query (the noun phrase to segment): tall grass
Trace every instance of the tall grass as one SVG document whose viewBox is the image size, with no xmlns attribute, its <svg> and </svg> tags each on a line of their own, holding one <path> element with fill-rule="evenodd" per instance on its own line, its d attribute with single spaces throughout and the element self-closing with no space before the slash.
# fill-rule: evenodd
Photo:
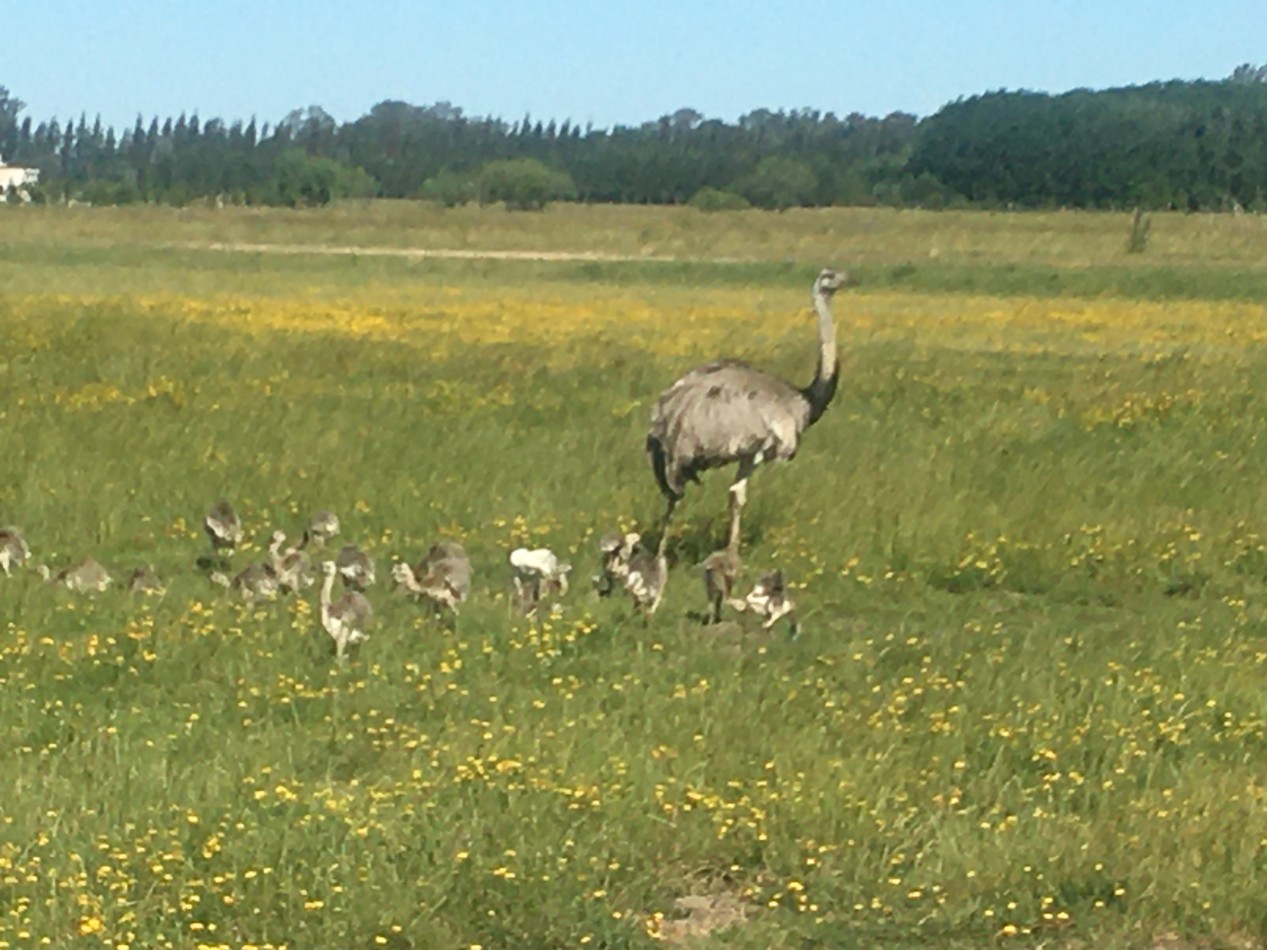
<svg viewBox="0 0 1267 950">
<path fill-rule="evenodd" d="M 889 946 L 1255 944 L 1267 937 L 1263 874 L 1267 544 L 1263 492 L 1267 309 L 1194 279 L 1178 300 L 918 284 L 924 264 L 837 297 L 845 368 L 839 397 L 790 465 L 758 472 L 746 521 L 747 580 L 777 565 L 793 580 L 804 629 L 796 640 L 742 621 L 705 629 L 698 563 L 725 531 L 725 477 L 692 489 L 675 528 L 667 602 L 650 622 L 585 590 L 599 532 L 651 522 L 661 506 L 640 448 L 650 402 L 680 371 L 725 352 L 799 379 L 812 372 L 811 266 L 376 261 L 99 246 L 83 232 L 129 234 L 127 214 L 42 219 L 28 238 L 9 231 L 0 307 L 0 522 L 20 524 L 40 561 L 56 567 L 91 554 L 116 571 L 152 563 L 169 581 L 161 600 L 115 591 L 80 599 L 24 574 L 0 583 L 0 718 L 5 794 L 0 823 L 0 942 L 132 946 L 641 946 L 708 930 L 716 947 Z M 331 507 L 380 562 L 417 558 L 438 537 L 463 539 L 475 562 L 476 590 L 453 630 L 379 587 L 372 638 L 346 668 L 334 664 L 310 594 L 252 607 L 227 599 L 199 570 L 202 512 L 222 494 L 240 507 L 252 542 L 235 563 L 249 563 L 274 525 L 295 532 L 315 509 Z M 506 553 L 514 544 L 548 544 L 577 565 L 577 588 L 538 623 L 511 614 Z M 944 218 L 944 243 L 970 243 L 981 218 Z M 260 229 L 318 226 L 322 219 L 259 216 Z M 757 219 L 784 241 L 797 218 Z M 1162 246 L 1167 220 L 1159 215 L 1147 260 Z M 1225 264 L 1194 257 L 1198 276 Z M 1078 280 L 1113 282 L 1111 267 Z"/>
<path fill-rule="evenodd" d="M 344 247 L 361 249 L 569 252 L 594 256 L 754 262 L 798 262 L 820 266 L 826 261 L 875 266 L 950 264 L 971 266 L 1022 265 L 1089 269 L 1113 264 L 1146 270 L 1169 267 L 1259 271 L 1267 260 L 1267 221 L 1256 215 L 1151 213 L 1147 255 L 1130 254 L 1122 236 L 1131 230 L 1131 213 L 1078 211 L 1007 213 L 844 208 L 708 213 L 691 208 L 559 205 L 531 214 L 507 212 L 499 206 L 442 209 L 418 202 L 387 201 L 349 204 L 316 210 L 131 207 L 111 209 L 12 206 L 0 218 L 0 242 L 31 245 L 50 259 L 82 248 L 197 247 L 212 244 L 288 247 Z"/>
</svg>

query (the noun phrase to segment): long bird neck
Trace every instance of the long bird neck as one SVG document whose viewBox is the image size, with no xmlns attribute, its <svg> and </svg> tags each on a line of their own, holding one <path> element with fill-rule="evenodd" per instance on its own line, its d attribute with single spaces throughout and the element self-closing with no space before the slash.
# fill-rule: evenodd
<svg viewBox="0 0 1267 950">
<path fill-rule="evenodd" d="M 334 580 L 333 574 L 325 574 L 320 594 L 320 602 L 321 610 L 323 615 L 328 615 L 330 610 Z"/>
<path fill-rule="evenodd" d="M 817 368 L 813 380 L 803 391 L 810 404 L 810 424 L 817 422 L 835 395 L 839 374 L 837 336 L 829 296 L 815 289 L 813 300 L 818 322 L 819 351 Z"/>
<path fill-rule="evenodd" d="M 416 571 L 408 564 L 401 563 L 395 576 L 398 578 L 399 583 L 403 584 L 407 590 L 413 593 L 420 593 L 423 589 Z"/>
</svg>

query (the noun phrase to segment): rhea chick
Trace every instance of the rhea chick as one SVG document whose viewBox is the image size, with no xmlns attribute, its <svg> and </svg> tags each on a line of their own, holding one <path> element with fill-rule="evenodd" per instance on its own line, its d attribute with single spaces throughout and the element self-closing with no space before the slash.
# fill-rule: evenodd
<svg viewBox="0 0 1267 950">
<path fill-rule="evenodd" d="M 78 593 L 100 593 L 110 586 L 114 579 L 98 561 L 91 557 L 77 564 L 66 568 L 51 576 L 48 568 L 41 564 L 37 569 L 41 577 L 49 583 L 60 584 L 68 589 Z"/>
<path fill-rule="evenodd" d="M 609 532 L 600 538 L 599 545 L 601 564 L 600 573 L 592 578 L 594 588 L 599 597 L 609 597 L 618 583 L 623 584 L 624 578 L 628 570 L 628 564 L 640 536 L 634 533 Z"/>
<path fill-rule="evenodd" d="M 279 585 L 277 575 L 271 564 L 263 563 L 249 565 L 230 580 L 225 574 L 216 571 L 210 575 L 211 582 L 240 594 L 247 603 L 253 603 L 257 600 L 275 598 L 279 591 Z"/>
<path fill-rule="evenodd" d="M 338 568 L 334 561 L 324 561 L 321 566 L 324 578 L 320 593 L 320 611 L 322 625 L 335 644 L 337 660 L 343 661 L 347 648 L 363 642 L 369 638 L 364 629 L 374 614 L 369 601 L 358 591 L 346 591 L 337 601 L 332 601 L 333 584 Z"/>
<path fill-rule="evenodd" d="M 6 576 L 10 575 L 13 568 L 19 568 L 26 564 L 30 557 L 29 548 L 20 531 L 13 527 L 0 528 L 0 568 Z"/>
<path fill-rule="evenodd" d="M 542 596 L 565 595 L 568 589 L 567 575 L 571 570 L 570 564 L 560 562 L 556 554 L 545 548 L 533 549 L 517 548 L 509 554 L 509 561 L 515 573 L 513 579 L 516 598 L 526 615 L 535 612 Z"/>
<path fill-rule="evenodd" d="M 733 588 L 742 569 L 742 563 L 738 554 L 730 549 L 724 549 L 715 552 L 705 559 L 701 565 L 709 608 L 708 622 L 715 624 L 721 621 L 722 604 L 730 599 Z"/>
<path fill-rule="evenodd" d="M 612 564 L 613 575 L 621 579 L 624 587 L 631 597 L 635 605 L 649 616 L 654 614 L 662 599 L 667 582 L 668 572 L 667 560 L 661 551 L 650 551 L 640 547 L 640 536 L 635 533 L 625 535 L 624 544 Z"/>
<path fill-rule="evenodd" d="M 269 562 L 276 576 L 281 589 L 290 592 L 306 589 L 314 583 L 311 567 L 311 560 L 306 552 L 300 547 L 292 546 L 283 551 L 287 536 L 281 530 L 275 530 L 271 536 L 269 548 Z"/>
<path fill-rule="evenodd" d="M 403 562 L 395 565 L 392 570 L 393 579 L 404 586 L 417 598 L 429 602 L 437 613 L 442 609 L 449 609 L 456 617 L 459 607 L 469 596 L 471 585 L 471 564 L 463 546 L 458 542 L 442 541 L 432 546 L 425 557 L 414 568 Z"/>
<path fill-rule="evenodd" d="M 225 499 L 221 499 L 209 510 L 204 519 L 204 529 L 208 536 L 215 552 L 227 551 L 232 552 L 242 540 L 243 534 L 241 521 L 233 506 Z"/>
<path fill-rule="evenodd" d="M 334 512 L 323 510 L 313 515 L 310 521 L 309 536 L 313 542 L 319 545 L 323 545 L 340 533 L 341 526 L 339 518 Z"/>
<path fill-rule="evenodd" d="M 161 576 L 149 566 L 141 566 L 134 569 L 129 576 L 127 583 L 128 590 L 133 593 L 161 596 L 167 591 Z"/>
<path fill-rule="evenodd" d="M 763 574 L 752 590 L 742 601 L 731 601 L 732 606 L 739 610 L 750 610 L 764 617 L 763 629 L 769 630 L 780 619 L 785 616 L 789 617 L 790 631 L 793 636 L 797 635 L 798 629 L 794 603 L 788 593 L 786 581 L 780 569 Z"/>
<path fill-rule="evenodd" d="M 374 584 L 376 577 L 374 562 L 366 553 L 354 544 L 347 544 L 340 549 L 335 561 L 338 574 L 342 577 L 345 586 L 354 590 L 361 591 Z"/>
</svg>

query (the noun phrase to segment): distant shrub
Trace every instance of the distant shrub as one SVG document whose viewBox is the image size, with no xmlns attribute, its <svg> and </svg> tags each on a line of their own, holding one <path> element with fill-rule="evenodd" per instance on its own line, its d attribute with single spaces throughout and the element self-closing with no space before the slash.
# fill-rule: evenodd
<svg viewBox="0 0 1267 950">
<path fill-rule="evenodd" d="M 450 171 L 443 171 L 423 182 L 418 191 L 418 197 L 423 200 L 432 201 L 447 207 L 456 207 L 477 199 L 479 192 L 478 186 L 470 174 Z"/>
<path fill-rule="evenodd" d="M 478 187 L 481 203 L 504 202 L 508 210 L 539 210 L 554 200 L 570 200 L 576 197 L 576 187 L 569 173 L 552 168 L 537 159 L 511 159 L 491 162 L 481 168 L 478 178 Z"/>
<path fill-rule="evenodd" d="M 746 209 L 751 207 L 751 203 L 741 195 L 709 186 L 705 186 L 697 191 L 687 202 L 689 206 L 699 210 L 708 212 Z"/>
<path fill-rule="evenodd" d="M 917 176 L 905 176 L 900 184 L 899 193 L 900 203 L 903 205 L 935 210 L 941 209 L 954 202 L 955 193 L 927 171 Z"/>
<path fill-rule="evenodd" d="M 136 185 L 131 182 L 116 182 L 99 180 L 88 183 L 80 192 L 77 197 L 81 200 L 96 206 L 133 204 L 143 199 Z"/>
<path fill-rule="evenodd" d="M 273 176 L 265 190 L 264 203 L 292 207 L 323 206 L 338 198 L 351 197 L 370 197 L 377 192 L 377 182 L 360 167 L 348 166 L 331 159 L 309 155 L 301 149 L 290 149 L 278 157 Z"/>
<path fill-rule="evenodd" d="M 753 171 L 737 180 L 732 187 L 757 207 L 783 210 L 787 208 L 813 204 L 818 182 L 814 170 L 806 163 L 796 159 L 777 156 L 770 156 L 761 160 Z"/>
</svg>

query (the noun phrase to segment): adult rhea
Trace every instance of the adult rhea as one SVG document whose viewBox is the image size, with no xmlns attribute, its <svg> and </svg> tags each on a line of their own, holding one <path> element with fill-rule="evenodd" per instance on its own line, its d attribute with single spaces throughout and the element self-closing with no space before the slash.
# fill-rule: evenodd
<svg viewBox="0 0 1267 950">
<path fill-rule="evenodd" d="M 836 393 L 839 371 L 837 342 L 830 300 L 847 281 L 845 273 L 825 268 L 813 283 L 812 297 L 818 320 L 818 363 L 814 378 L 802 388 L 739 360 L 723 359 L 690 371 L 662 393 L 653 411 L 646 446 L 658 486 L 668 502 L 658 549 L 663 554 L 670 521 L 689 481 L 697 481 L 700 472 L 737 462 L 737 470 L 730 489 L 730 522 L 727 550 L 739 554 L 742 510 L 747 498 L 747 482 L 758 465 L 768 460 L 790 460 L 795 456 L 803 432 L 821 417 Z"/>
</svg>

